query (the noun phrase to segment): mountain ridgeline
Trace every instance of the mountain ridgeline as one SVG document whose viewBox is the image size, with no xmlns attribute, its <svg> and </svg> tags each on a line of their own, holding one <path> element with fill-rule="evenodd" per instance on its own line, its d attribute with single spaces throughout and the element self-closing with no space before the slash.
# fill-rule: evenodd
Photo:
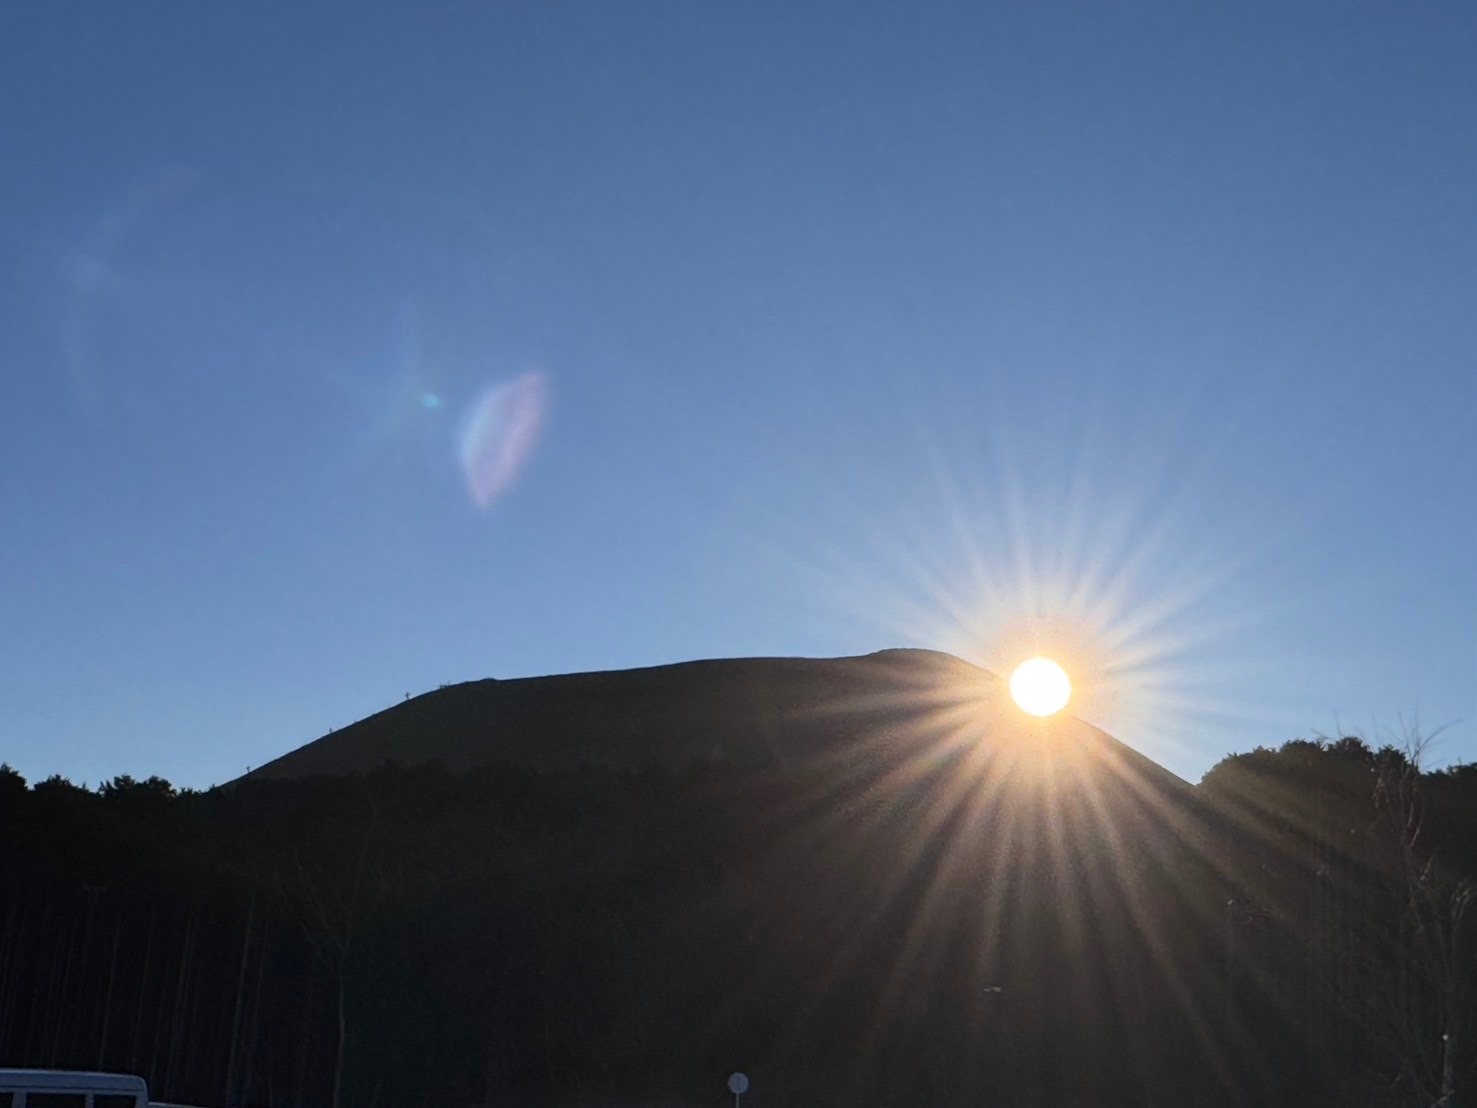
<svg viewBox="0 0 1477 1108">
<path fill-rule="evenodd" d="M 96 789 L 0 777 L 0 1064 L 119 1069 L 143 1074 L 168 1099 L 227 1105 L 724 1105 L 729 1071 L 751 1075 L 748 1104 L 1459 1104 L 1472 1102 L 1477 974 L 1477 771 L 1425 772 L 1402 752 L 1352 741 L 1302 742 L 1225 759 L 1195 788 L 1097 729 L 1066 716 L 1038 721 L 1016 710 L 999 678 L 933 651 L 886 651 L 860 658 L 735 660 L 443 687 L 327 735 L 206 794 L 121 777 Z"/>
<path fill-rule="evenodd" d="M 436 762 L 454 772 L 501 762 L 548 772 L 597 767 L 625 772 L 658 766 L 677 771 L 701 762 L 744 768 L 837 766 L 853 772 L 857 764 L 945 753 L 983 741 L 1001 750 L 1041 737 L 1042 727 L 1027 727 L 1000 678 L 950 655 L 927 650 L 901 649 L 842 659 L 767 658 L 699 661 L 641 669 L 507 680 L 490 679 L 446 687 L 408 700 L 310 743 L 250 772 L 248 779 L 289 778 L 364 772 L 392 763 L 408 767 Z M 1163 779 L 1165 772 L 1106 735 L 1071 720 L 1075 742 L 1088 744 L 1101 758 L 1135 762 L 1138 773 Z"/>
</svg>

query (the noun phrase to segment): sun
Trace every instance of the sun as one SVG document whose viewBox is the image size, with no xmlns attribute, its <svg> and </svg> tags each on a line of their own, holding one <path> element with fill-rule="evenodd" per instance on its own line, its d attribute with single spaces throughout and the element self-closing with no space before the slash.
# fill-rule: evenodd
<svg viewBox="0 0 1477 1108">
<path fill-rule="evenodd" d="M 1064 708 L 1070 699 L 1072 692 L 1071 682 L 1065 670 L 1056 662 L 1048 658 L 1037 656 L 1021 663 L 1011 675 L 1009 685 L 1012 697 L 1018 706 L 1027 713 L 1040 717 L 1050 716 Z"/>
</svg>

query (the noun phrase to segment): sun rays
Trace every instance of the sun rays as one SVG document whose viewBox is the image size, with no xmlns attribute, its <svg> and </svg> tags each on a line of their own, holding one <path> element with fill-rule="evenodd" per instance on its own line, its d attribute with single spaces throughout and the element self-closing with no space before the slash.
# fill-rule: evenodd
<svg viewBox="0 0 1477 1108">
<path fill-rule="evenodd" d="M 1238 637 L 1266 613 L 1248 589 L 1251 565 L 1266 552 L 1229 539 L 1194 501 L 1184 471 L 1212 463 L 1195 447 L 1140 439 L 1116 455 L 1105 437 L 1058 428 L 1061 451 L 1033 454 L 1002 421 L 985 437 L 921 431 L 911 457 L 887 456 L 892 473 L 879 477 L 873 458 L 811 460 L 822 505 L 800 535 L 781 527 L 756 530 L 813 603 L 823 597 L 828 619 L 846 618 L 884 641 L 937 648 L 972 662 L 1000 678 L 916 703 L 916 720 L 881 776 L 861 772 L 832 781 L 814 811 L 829 835 L 898 838 L 895 849 L 909 878 L 888 886 L 868 905 L 869 923 L 894 913 L 905 920 L 895 962 L 887 967 L 871 1033 L 880 1040 L 916 982 L 947 971 L 940 933 L 962 925 L 970 930 L 968 975 L 980 988 L 980 1005 L 1008 1004 L 1016 959 L 1055 959 L 1128 1009 L 1132 990 L 1152 984 L 1179 1007 L 1178 1018 L 1210 1069 L 1226 1070 L 1231 1053 L 1209 1030 L 1219 1024 L 1173 935 L 1222 929 L 1218 874 L 1205 829 L 1193 815 L 1192 790 L 1153 763 L 1184 773 L 1212 746 L 1231 750 L 1260 712 L 1235 696 L 1236 681 L 1269 656 L 1250 657 Z M 1024 659 L 1051 659 L 1059 667 L 1037 686 L 1032 715 L 1011 704 L 1005 679 Z M 1056 929 L 1053 949 L 1009 948 L 1010 924 L 1040 909 Z M 1140 952 L 1137 972 L 1096 964 L 1105 926 Z M 861 937 L 833 949 L 827 977 L 844 980 Z M 874 803 L 833 807 L 832 800 L 859 791 Z M 906 820 L 878 797 L 908 796 Z M 1163 913 L 1198 922 L 1176 931 Z"/>
<path fill-rule="evenodd" d="M 918 423 L 908 452 L 890 452 L 885 470 L 859 444 L 856 457 L 813 458 L 796 468 L 814 503 L 804 520 L 756 520 L 748 536 L 814 612 L 817 625 L 855 627 L 863 641 L 926 646 L 946 651 L 1003 676 L 1032 656 L 1052 657 L 1071 676 L 1070 712 L 1103 728 L 1180 773 L 1197 773 L 1210 752 L 1231 749 L 1271 717 L 1271 709 L 1236 693 L 1275 663 L 1263 644 L 1253 653 L 1249 633 L 1274 614 L 1249 585 L 1270 557 L 1268 547 L 1226 533 L 1194 495 L 1194 482 L 1184 476 L 1216 464 L 1224 451 L 1219 439 L 1111 439 L 1085 417 L 1077 422 L 1065 414 L 1053 431 L 1051 453 L 1025 440 L 1002 415 L 984 431 Z"/>
<path fill-rule="evenodd" d="M 1108 1004 L 1132 1011 L 1134 989 L 1158 989 L 1178 1006 L 1180 1023 L 1199 1044 L 1203 1063 L 1220 1072 L 1229 1067 L 1229 1052 L 1212 1031 L 1217 1019 L 1190 981 L 1174 938 L 1191 918 L 1215 934 L 1217 897 L 1205 891 L 1218 880 L 1203 826 L 1197 823 L 1190 788 L 1089 726 L 1067 716 L 1032 719 L 1012 710 L 999 680 L 953 681 L 939 668 L 940 684 L 899 685 L 894 697 L 849 710 L 913 707 L 910 715 L 882 736 L 865 735 L 807 810 L 805 842 L 791 844 L 797 857 L 847 841 L 852 851 L 884 853 L 897 859 L 882 884 L 861 899 L 863 915 L 852 921 L 852 940 L 832 948 L 823 975 L 836 986 L 858 972 L 866 934 L 889 919 L 902 921 L 895 957 L 884 969 L 868 1035 L 880 1044 L 919 990 L 937 989 L 941 973 L 967 975 L 983 1010 L 994 1004 L 1012 1020 L 1041 1000 L 1012 993 L 1015 982 L 1040 980 L 1041 966 L 1052 965 Z M 964 967 L 953 962 L 963 927 L 969 959 Z"/>
</svg>

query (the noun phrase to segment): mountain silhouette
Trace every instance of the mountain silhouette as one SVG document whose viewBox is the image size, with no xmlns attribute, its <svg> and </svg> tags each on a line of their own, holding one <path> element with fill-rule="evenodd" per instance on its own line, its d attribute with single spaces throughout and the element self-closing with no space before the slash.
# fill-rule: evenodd
<svg viewBox="0 0 1477 1108">
<path fill-rule="evenodd" d="M 176 792 L 165 781 L 118 778 L 94 792 L 54 778 L 32 786 L 0 770 L 0 874 L 32 907 L 0 914 L 0 1012 L 56 1011 L 44 1021 L 0 1020 L 0 1058 L 146 1072 L 169 1100 L 215 1103 L 389 1103 L 548 1105 L 718 1103 L 726 1074 L 742 1068 L 765 1104 L 1110 1104 L 1431 1103 L 1468 1079 L 1473 932 L 1460 915 L 1472 889 L 1471 773 L 1425 773 L 1399 752 L 1344 739 L 1232 755 L 1195 788 L 1102 731 L 1067 714 L 1039 720 L 1017 709 L 1000 677 L 936 651 L 890 650 L 855 658 L 707 660 L 637 670 L 463 683 L 409 700 L 289 753 L 224 789 Z"/>
<path fill-rule="evenodd" d="M 939 1102 L 965 1102 L 989 1080 L 1054 1091 L 1060 1104 L 1124 1079 L 1125 1065 L 1153 1078 L 1142 1084 L 1197 1101 L 1213 1074 L 1180 1081 L 1176 1060 L 1195 1047 L 1198 1025 L 1185 1025 L 1177 990 L 1221 999 L 1224 960 L 1202 946 L 1220 924 L 1221 891 L 1200 799 L 1192 786 L 1097 728 L 1065 714 L 1041 720 L 1018 709 L 1000 677 L 942 652 L 891 650 L 840 659 L 759 658 L 699 661 L 642 669 L 460 684 L 415 697 L 291 752 L 251 773 L 243 791 L 300 788 L 359 795 L 347 778 L 360 775 L 373 811 L 401 792 L 472 785 L 499 797 L 465 818 L 496 821 L 527 810 L 538 831 L 458 830 L 440 860 L 502 849 L 560 905 L 539 916 L 539 928 L 581 927 L 574 950 L 601 944 L 610 965 L 636 975 L 624 994 L 663 1012 L 686 1011 L 706 1042 L 745 1042 L 776 1067 L 815 1066 L 855 1084 L 823 1095 L 850 1103 L 875 1082 L 907 1090 L 925 1069 L 939 1080 Z M 378 840 L 407 850 L 444 816 L 434 804 Z M 503 876 L 458 885 L 503 906 L 516 896 Z M 707 1010 L 710 998 L 732 994 L 731 1006 Z M 613 797 L 628 795 L 632 807 L 612 811 Z M 817 1103 L 818 1088 L 794 1101 Z"/>
<path fill-rule="evenodd" d="M 427 693 L 296 750 L 223 789 L 177 791 L 159 778 L 118 777 L 94 791 L 55 777 L 31 785 L 0 765 L 0 882 L 26 894 L 0 916 L 0 1062 L 138 1072 L 169 1101 L 236 1104 L 719 1104 L 726 1075 L 741 1068 L 764 1104 L 1200 1105 L 1461 1103 L 1475 1071 L 1477 932 L 1464 912 L 1474 886 L 1473 771 L 1426 772 L 1400 751 L 1344 738 L 1230 755 L 1195 788 L 1103 732 L 1066 714 L 1039 720 L 1017 709 L 1000 678 L 940 652 L 893 650 L 851 659 L 719 659 L 628 671 L 467 683 Z"/>
<path fill-rule="evenodd" d="M 505 680 L 486 679 L 443 687 L 405 701 L 322 737 L 249 772 L 247 779 L 291 779 L 364 773 L 392 763 L 407 767 L 437 762 L 453 773 L 502 763 L 546 772 L 596 766 L 625 772 L 652 766 L 679 770 L 697 763 L 884 772 L 922 763 L 954 760 L 971 753 L 998 761 L 1059 759 L 1069 753 L 1075 767 L 1098 766 L 1156 792 L 1189 795 L 1187 783 L 1107 734 L 1067 714 L 1043 721 L 1019 711 L 1000 676 L 945 653 L 920 649 L 890 649 L 862 656 L 829 659 L 753 658 L 694 661 L 644 668 Z"/>
</svg>

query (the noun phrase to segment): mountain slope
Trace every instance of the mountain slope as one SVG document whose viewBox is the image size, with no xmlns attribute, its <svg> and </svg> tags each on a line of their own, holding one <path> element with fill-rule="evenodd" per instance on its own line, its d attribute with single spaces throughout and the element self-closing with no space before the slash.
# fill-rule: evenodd
<svg viewBox="0 0 1477 1108">
<path fill-rule="evenodd" d="M 1172 789 L 1183 782 L 1097 729 L 1068 717 L 1041 723 L 1016 710 L 1000 677 L 946 654 L 923 650 L 888 650 L 865 656 L 833 659 L 765 658 L 698 661 L 648 668 L 508 680 L 489 679 L 450 686 L 410 699 L 253 769 L 248 778 L 293 778 L 366 772 L 389 763 L 411 766 L 438 761 L 452 772 L 501 763 L 548 771 L 593 766 L 630 770 L 652 765 L 678 769 L 699 761 L 746 767 L 767 765 L 888 769 L 919 758 L 953 758 L 980 745 L 993 755 L 1038 750 L 1043 742 Z"/>
<path fill-rule="evenodd" d="M 788 1103 L 976 1103 L 1006 1087 L 1038 1095 L 1016 1103 L 1083 1103 L 1112 1087 L 1122 1103 L 1214 1102 L 1239 1032 L 1218 1026 L 1212 1052 L 1203 1039 L 1206 1014 L 1223 1006 L 1224 959 L 1216 950 L 1226 904 L 1194 789 L 1114 738 L 1068 715 L 1041 721 L 1018 711 L 999 677 L 934 651 L 886 651 L 856 658 L 707 660 L 639 670 L 470 683 L 427 693 L 307 745 L 255 771 L 239 802 L 290 813 L 294 798 L 357 851 L 375 847 L 377 872 L 419 875 L 399 895 L 430 898 L 403 949 L 444 952 L 455 982 L 475 965 L 484 996 L 502 995 L 511 965 L 533 960 L 565 990 L 556 1004 L 539 985 L 514 1006 L 496 1041 L 511 1059 L 550 1052 L 545 1038 L 520 1039 L 524 1011 L 552 1011 L 559 1020 L 608 1010 L 608 1026 L 569 1032 L 571 1055 L 635 1074 L 662 1071 L 673 1049 L 697 1072 L 744 1057 L 792 1090 Z M 509 954 L 526 933 L 554 946 L 547 954 Z M 391 764 L 406 768 L 372 775 L 362 789 L 338 779 Z M 584 766 L 631 772 L 654 765 L 673 773 L 570 774 Z M 446 1002 L 458 1027 L 479 1002 Z M 268 828 L 297 826 L 288 814 L 266 819 Z M 449 772 L 411 770 L 435 762 Z"/>
</svg>

